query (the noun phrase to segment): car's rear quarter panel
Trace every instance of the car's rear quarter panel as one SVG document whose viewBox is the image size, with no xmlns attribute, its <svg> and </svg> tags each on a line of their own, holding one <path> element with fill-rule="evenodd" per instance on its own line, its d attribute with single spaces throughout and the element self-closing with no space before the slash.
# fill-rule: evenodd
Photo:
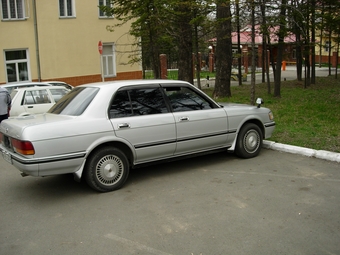
<svg viewBox="0 0 340 255">
<path fill-rule="evenodd" d="M 93 120 L 85 120 L 81 118 L 75 118 L 65 121 L 57 122 L 44 125 L 39 125 L 39 129 L 37 129 L 38 126 L 32 128 L 28 127 L 25 129 L 22 135 L 22 139 L 32 141 L 35 149 L 35 157 L 42 157 L 62 155 L 72 153 L 82 152 L 89 148 L 92 143 L 104 136 L 114 136 L 114 131 L 109 121 L 103 119 Z"/>
<path fill-rule="evenodd" d="M 113 140 L 115 136 L 111 123 L 106 119 L 87 119 L 79 117 L 72 117 L 44 114 L 22 118 L 18 118 L 5 121 L 1 126 L 1 132 L 6 133 L 6 128 L 11 128 L 7 135 L 14 138 L 26 141 L 31 141 L 34 147 L 35 154 L 30 156 L 23 156 L 17 153 L 13 159 L 13 165 L 21 169 L 27 174 L 35 176 L 42 176 L 76 172 L 83 164 L 88 153 L 98 145 Z M 32 159 L 30 164 L 24 164 L 20 162 L 20 158 Z M 21 125 L 24 121 L 27 125 Z M 44 168 L 44 172 L 40 171 Z M 45 124 L 43 120 L 45 117 Z M 57 119 L 60 121 L 55 121 Z"/>
</svg>

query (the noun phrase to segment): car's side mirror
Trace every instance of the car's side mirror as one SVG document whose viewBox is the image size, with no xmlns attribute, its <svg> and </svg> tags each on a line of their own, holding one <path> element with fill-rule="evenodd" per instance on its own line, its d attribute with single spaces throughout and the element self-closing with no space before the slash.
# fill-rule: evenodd
<svg viewBox="0 0 340 255">
<path fill-rule="evenodd" d="M 258 108 L 262 107 L 261 106 L 261 104 L 265 103 L 264 102 L 262 98 L 257 98 L 256 103 Z"/>
</svg>

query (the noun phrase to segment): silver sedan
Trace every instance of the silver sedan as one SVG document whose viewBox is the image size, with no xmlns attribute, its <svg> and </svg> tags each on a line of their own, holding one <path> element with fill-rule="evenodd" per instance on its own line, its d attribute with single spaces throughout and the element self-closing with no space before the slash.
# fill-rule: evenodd
<svg viewBox="0 0 340 255">
<path fill-rule="evenodd" d="M 183 81 L 163 80 L 139 80 L 137 81 L 123 81 L 89 84 L 76 87 L 53 106 L 47 113 L 4 120 L 0 125 L 1 151 L 5 160 L 20 170 L 23 176 L 46 176 L 73 173 L 77 181 L 83 179 L 94 189 L 101 192 L 113 191 L 122 187 L 128 177 L 129 169 L 153 162 L 176 159 L 221 150 L 233 151 L 242 158 L 256 157 L 260 152 L 263 140 L 270 137 L 275 127 L 272 111 L 261 106 L 262 100 L 257 100 L 258 106 L 230 104 L 220 105 L 192 85 Z"/>
</svg>

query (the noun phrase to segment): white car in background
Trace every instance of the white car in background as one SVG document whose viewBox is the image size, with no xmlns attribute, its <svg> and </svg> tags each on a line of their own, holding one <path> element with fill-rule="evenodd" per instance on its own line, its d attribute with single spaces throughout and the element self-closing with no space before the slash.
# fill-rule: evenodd
<svg viewBox="0 0 340 255">
<path fill-rule="evenodd" d="M 73 86 L 64 82 L 60 81 L 55 81 L 37 82 L 32 82 L 27 81 L 23 82 L 17 82 L 9 83 L 1 85 L 1 87 L 6 88 L 11 95 L 12 90 L 18 88 L 32 87 L 51 86 L 62 86 L 70 90 L 74 88 Z"/>
<path fill-rule="evenodd" d="M 48 81 L 44 82 L 41 83 L 45 83 L 53 86 L 62 86 L 70 90 L 72 90 L 74 87 L 71 85 L 67 83 L 60 81 Z"/>
<path fill-rule="evenodd" d="M 17 89 L 13 89 L 11 95 L 12 100 L 12 104 L 10 113 L 10 117 L 23 116 L 34 114 L 45 113 L 57 102 L 65 95 L 71 90 L 61 86 L 46 86 L 44 87 L 30 87 Z"/>
<path fill-rule="evenodd" d="M 31 82 L 28 81 L 24 82 L 19 82 L 9 83 L 1 85 L 1 87 L 6 88 L 10 95 L 13 89 L 21 88 L 32 87 L 47 86 L 51 86 L 53 85 L 45 82 L 44 83 L 40 82 Z"/>
</svg>

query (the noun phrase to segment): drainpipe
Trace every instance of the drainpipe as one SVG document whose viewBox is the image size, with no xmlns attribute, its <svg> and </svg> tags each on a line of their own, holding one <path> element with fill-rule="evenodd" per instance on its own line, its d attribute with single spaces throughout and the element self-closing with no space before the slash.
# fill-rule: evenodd
<svg viewBox="0 0 340 255">
<path fill-rule="evenodd" d="M 39 83 L 41 80 L 41 75 L 40 60 L 39 45 L 38 34 L 37 17 L 36 4 L 36 0 L 32 0 L 33 2 L 33 10 L 34 28 L 35 41 L 36 51 L 37 66 L 38 78 Z"/>
</svg>

